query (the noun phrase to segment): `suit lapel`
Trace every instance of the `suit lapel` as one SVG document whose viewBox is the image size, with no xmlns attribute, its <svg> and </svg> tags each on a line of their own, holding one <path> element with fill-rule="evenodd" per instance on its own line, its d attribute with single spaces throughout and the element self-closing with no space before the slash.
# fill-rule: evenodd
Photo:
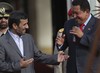
<svg viewBox="0 0 100 73">
<path fill-rule="evenodd" d="M 8 43 L 13 47 L 11 48 L 15 49 L 15 50 L 22 58 L 22 55 L 18 47 L 13 39 L 9 33 L 7 31 L 6 37 L 7 35 Z"/>
<path fill-rule="evenodd" d="M 92 16 L 88 23 L 85 27 L 83 31 L 85 33 L 89 31 L 91 31 L 91 30 L 93 26 L 94 24 L 95 26 L 95 23 L 96 19 Z"/>
<path fill-rule="evenodd" d="M 22 37 L 23 42 L 24 54 L 24 55 L 27 59 L 29 55 L 28 56 L 29 52 L 29 47 L 28 43 L 30 42 L 28 42 L 26 37 L 25 36 L 24 34 Z"/>
<path fill-rule="evenodd" d="M 27 45 L 27 41 L 26 41 L 24 36 L 22 36 L 23 43 L 24 53 L 25 57 L 26 55 L 26 51 Z"/>
</svg>

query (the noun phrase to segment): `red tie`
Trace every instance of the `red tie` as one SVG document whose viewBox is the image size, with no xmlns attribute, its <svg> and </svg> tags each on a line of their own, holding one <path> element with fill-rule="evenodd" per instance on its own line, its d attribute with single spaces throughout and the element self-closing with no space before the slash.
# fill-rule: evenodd
<svg viewBox="0 0 100 73">
<path fill-rule="evenodd" d="M 81 24 L 80 27 L 81 30 L 83 30 L 83 26 L 86 26 L 83 24 Z"/>
</svg>

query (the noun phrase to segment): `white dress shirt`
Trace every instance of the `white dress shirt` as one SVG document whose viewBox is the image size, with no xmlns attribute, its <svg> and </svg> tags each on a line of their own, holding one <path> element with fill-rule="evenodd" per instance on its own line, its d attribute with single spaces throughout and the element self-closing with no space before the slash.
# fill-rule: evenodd
<svg viewBox="0 0 100 73">
<path fill-rule="evenodd" d="M 84 24 L 85 26 L 83 26 L 83 30 L 85 27 L 88 23 L 92 16 L 91 13 L 88 18 Z"/>
<path fill-rule="evenodd" d="M 14 40 L 18 47 L 23 57 L 24 55 L 23 43 L 22 36 L 19 36 L 15 34 L 10 31 L 8 31 Z"/>
</svg>

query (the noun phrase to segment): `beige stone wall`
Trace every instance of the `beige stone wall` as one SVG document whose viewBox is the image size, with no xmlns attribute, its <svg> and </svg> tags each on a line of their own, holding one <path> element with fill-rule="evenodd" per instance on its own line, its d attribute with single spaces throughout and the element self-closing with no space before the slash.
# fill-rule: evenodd
<svg viewBox="0 0 100 73">
<path fill-rule="evenodd" d="M 33 35 L 35 38 L 35 40 L 39 48 L 42 48 L 39 50 L 41 50 L 48 53 L 52 53 L 52 28 L 51 13 L 51 0 L 29 0 L 28 3 L 29 5 L 28 9 L 29 7 L 29 11 L 30 25 L 30 29 L 31 27 L 30 31 L 32 31 L 29 33 L 33 34 Z"/>
</svg>

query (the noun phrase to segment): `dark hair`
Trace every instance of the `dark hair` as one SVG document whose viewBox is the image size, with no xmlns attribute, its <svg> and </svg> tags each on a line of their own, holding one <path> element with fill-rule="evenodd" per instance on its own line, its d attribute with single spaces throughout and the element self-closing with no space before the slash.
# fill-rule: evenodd
<svg viewBox="0 0 100 73">
<path fill-rule="evenodd" d="M 21 19 L 27 19 L 28 18 L 26 14 L 24 12 L 18 11 L 13 11 L 10 15 L 8 22 L 9 25 L 9 29 L 12 29 L 13 22 L 14 23 L 18 26 L 20 22 Z"/>
<path fill-rule="evenodd" d="M 86 0 L 74 0 L 72 3 L 73 6 L 75 6 L 79 5 L 81 10 L 84 11 L 89 10 L 90 12 L 90 5 L 88 1 Z"/>
</svg>

